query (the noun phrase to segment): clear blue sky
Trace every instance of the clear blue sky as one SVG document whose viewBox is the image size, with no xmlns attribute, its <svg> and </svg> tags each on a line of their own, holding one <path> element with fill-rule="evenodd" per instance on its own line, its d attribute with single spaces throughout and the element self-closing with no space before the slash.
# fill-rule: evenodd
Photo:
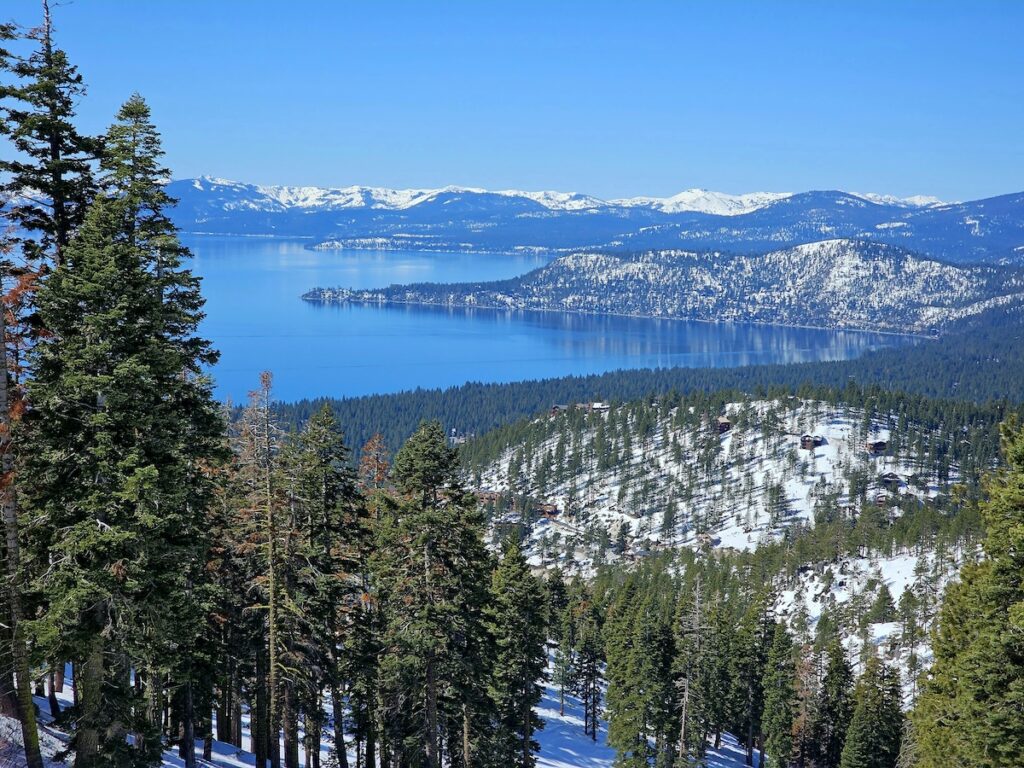
<svg viewBox="0 0 1024 768">
<path fill-rule="evenodd" d="M 162 133 L 175 177 L 209 174 L 262 183 L 428 187 L 448 184 L 583 191 L 601 196 L 668 195 L 693 186 L 730 192 L 835 188 L 968 199 L 1024 189 L 1024 2 L 626 2 L 333 2 L 326 0 L 65 0 L 55 11 L 58 41 L 78 64 L 91 89 L 80 110 L 84 126 L 100 130 L 128 94 L 137 89 L 149 100 Z M 38 0 L 3 0 L 0 16 L 31 24 L 38 18 Z"/>
</svg>

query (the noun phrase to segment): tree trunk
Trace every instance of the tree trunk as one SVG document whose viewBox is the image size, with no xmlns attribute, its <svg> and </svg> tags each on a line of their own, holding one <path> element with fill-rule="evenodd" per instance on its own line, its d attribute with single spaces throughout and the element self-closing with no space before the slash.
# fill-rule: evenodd
<svg viewBox="0 0 1024 768">
<path fill-rule="evenodd" d="M 18 521 L 17 495 L 14 480 L 14 457 L 11 441 L 11 405 L 8 386 L 7 341 L 4 308 L 0 305 L 0 470 L 3 474 L 0 478 L 0 505 L 5 533 L 9 618 L 11 626 L 11 659 L 13 663 L 18 703 L 18 710 L 27 768 L 43 768 L 34 704 L 32 697 L 28 651 L 21 624 L 22 616 L 21 595 L 23 588 Z"/>
<path fill-rule="evenodd" d="M 181 721 L 179 752 L 184 762 L 185 768 L 196 768 L 195 745 L 195 739 L 193 685 L 190 679 L 183 687 L 182 694 Z"/>
<path fill-rule="evenodd" d="M 147 701 L 146 716 L 150 726 L 160 740 L 163 735 L 163 716 L 165 707 L 163 678 L 161 674 L 151 671 L 147 675 L 146 697 Z"/>
<path fill-rule="evenodd" d="M 242 694 L 240 672 L 236 662 L 232 667 L 230 685 L 232 693 L 231 698 L 231 728 L 228 742 L 241 750 L 242 744 Z"/>
<path fill-rule="evenodd" d="M 366 742 L 365 751 L 365 758 L 364 762 L 365 768 L 376 768 L 376 755 L 377 721 L 376 709 L 377 697 L 376 692 L 371 685 L 371 689 L 367 692 L 366 705 L 367 709 L 366 718 L 366 729 L 365 738 Z"/>
<path fill-rule="evenodd" d="M 294 687 L 291 682 L 287 681 L 282 699 L 283 707 L 282 717 L 283 721 L 284 749 L 284 756 L 285 768 L 299 768 L 299 754 L 298 715 Z"/>
<path fill-rule="evenodd" d="M 105 647 L 103 635 L 97 630 L 90 638 L 86 657 L 79 667 L 75 682 L 80 698 L 81 712 L 75 742 L 75 768 L 92 768 L 99 763 L 100 734 L 99 719 L 102 713 L 102 690 L 104 679 L 104 655 Z M 103 608 L 98 608 L 96 612 L 101 612 Z"/>
<path fill-rule="evenodd" d="M 427 763 L 428 768 L 439 768 L 438 759 L 437 726 L 437 691 L 435 663 L 432 658 L 427 660 L 426 669 L 426 686 L 425 695 L 426 699 L 424 711 L 425 747 Z"/>
<path fill-rule="evenodd" d="M 462 758 L 464 768 L 471 768 L 471 738 L 470 719 L 468 707 L 464 702 L 462 710 Z"/>
<path fill-rule="evenodd" d="M 265 768 L 269 755 L 268 735 L 269 731 L 267 719 L 266 658 L 264 650 L 261 646 L 257 651 L 256 658 L 255 693 L 251 723 L 251 748 L 255 756 L 255 768 Z"/>
<path fill-rule="evenodd" d="M 530 744 L 531 740 L 532 732 L 530 725 L 532 713 L 532 707 L 529 700 L 529 692 L 527 691 L 524 697 L 523 715 L 522 728 L 523 732 L 522 737 L 522 750 L 523 764 L 524 768 L 531 764 L 530 758 L 531 752 Z M 528 681 L 529 686 L 533 684 L 533 681 Z"/>
<path fill-rule="evenodd" d="M 207 705 L 203 709 L 202 723 L 203 733 L 203 759 L 207 761 L 212 760 L 213 735 L 212 712 L 209 700 L 207 699 Z"/>
<path fill-rule="evenodd" d="M 331 693 L 333 720 L 333 728 L 336 758 L 340 768 L 347 768 L 348 764 L 347 751 L 344 735 L 344 705 L 340 689 L 336 681 L 331 682 Z"/>
</svg>

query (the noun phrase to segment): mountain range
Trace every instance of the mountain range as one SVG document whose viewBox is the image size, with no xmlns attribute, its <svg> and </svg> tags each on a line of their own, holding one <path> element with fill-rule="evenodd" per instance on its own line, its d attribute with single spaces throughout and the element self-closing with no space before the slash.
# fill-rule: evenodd
<svg viewBox="0 0 1024 768">
<path fill-rule="evenodd" d="M 582 194 L 557 192 L 491 191 L 465 187 L 401 190 L 357 186 L 334 188 L 255 185 L 208 177 L 171 181 L 167 190 L 180 201 L 172 215 L 183 232 L 212 234 L 282 236 L 308 239 L 312 247 L 481 251 L 533 250 L 554 253 L 585 248 L 610 250 L 679 249 L 757 252 L 834 238 L 852 238 L 899 245 L 951 263 L 1024 261 L 1024 192 L 973 201 L 950 203 L 920 196 L 908 198 L 834 191 L 787 193 L 764 192 L 736 195 L 693 189 L 668 198 L 646 197 L 606 200 Z"/>
</svg>

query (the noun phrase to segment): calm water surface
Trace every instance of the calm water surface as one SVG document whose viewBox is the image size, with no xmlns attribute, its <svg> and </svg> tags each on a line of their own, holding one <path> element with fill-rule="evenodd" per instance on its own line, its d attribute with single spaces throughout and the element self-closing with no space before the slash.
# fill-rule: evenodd
<svg viewBox="0 0 1024 768">
<path fill-rule="evenodd" d="M 274 395 L 283 401 L 323 395 L 342 396 L 456 385 L 469 381 L 499 382 L 601 372 L 625 368 L 684 366 L 708 367 L 850 358 L 901 339 L 879 334 L 726 323 L 721 324 L 548 313 L 393 306 L 317 305 L 300 300 L 301 293 L 315 286 L 382 287 L 392 283 L 502 279 L 542 266 L 546 259 L 533 256 L 361 251 L 309 251 L 301 241 L 190 236 L 183 238 L 195 255 L 194 269 L 202 278 L 208 313 L 202 329 L 222 353 L 214 372 L 217 396 L 241 401 L 255 385 L 261 369 L 274 372 Z"/>
</svg>

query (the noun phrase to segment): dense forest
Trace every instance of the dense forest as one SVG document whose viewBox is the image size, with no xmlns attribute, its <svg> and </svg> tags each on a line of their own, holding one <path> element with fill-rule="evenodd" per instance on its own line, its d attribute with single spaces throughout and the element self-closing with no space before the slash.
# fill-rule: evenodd
<svg viewBox="0 0 1024 768">
<path fill-rule="evenodd" d="M 543 685 L 582 704 L 581 738 L 597 740 L 603 724 L 618 766 L 698 766 L 728 733 L 742 742 L 748 764 L 829 768 L 1002 767 L 1024 764 L 1019 687 L 1024 661 L 1024 433 L 1016 423 L 1021 367 L 1018 317 L 993 313 L 942 340 L 837 364 L 721 371 L 660 371 L 290 406 L 274 403 L 271 373 L 264 374 L 246 407 L 231 411 L 214 401 L 208 373 L 218 355 L 198 331 L 205 303 L 172 221 L 160 138 L 143 97 L 130 95 L 103 136 L 86 136 L 76 127 L 75 104 L 86 94 L 82 78 L 54 40 L 48 14 L 38 30 L 0 24 L 0 119 L 17 159 L 0 160 L 5 198 L 0 423 L 3 582 L 0 633 L 0 717 L 18 724 L 22 764 L 36 768 L 71 759 L 76 768 L 198 765 L 218 743 L 250 749 L 258 766 L 319 768 L 324 739 L 333 765 L 360 768 L 535 766 Z M 767 392 L 853 407 L 905 426 L 893 447 L 952 480 L 954 469 L 965 488 L 885 516 L 869 503 L 801 527 L 750 551 L 685 546 L 597 564 L 586 573 L 532 564 L 519 528 L 494 529 L 467 482 L 497 455 L 554 427 L 582 431 L 587 415 L 573 411 L 546 422 L 513 422 L 557 404 L 605 399 L 622 404 L 609 452 L 659 417 L 701 421 Z M 839 582 L 856 558 L 915 548 L 921 571 L 897 602 L 878 578 L 810 620 L 796 600 L 812 576 Z M 459 451 L 448 430 L 480 433 L 508 425 Z M 892 643 L 875 643 L 871 626 L 895 624 Z M 931 666 L 917 652 L 930 643 Z M 881 390 L 885 381 L 913 394 Z"/>
</svg>

